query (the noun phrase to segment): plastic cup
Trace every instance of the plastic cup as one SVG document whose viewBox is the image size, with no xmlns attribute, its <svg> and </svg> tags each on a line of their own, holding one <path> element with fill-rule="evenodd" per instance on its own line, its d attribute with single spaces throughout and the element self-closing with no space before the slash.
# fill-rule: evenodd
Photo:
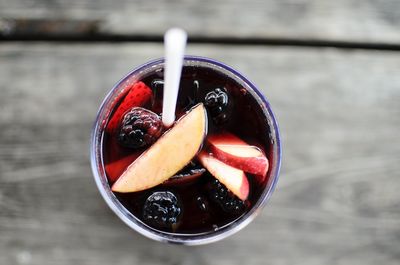
<svg viewBox="0 0 400 265">
<path fill-rule="evenodd" d="M 210 231 L 205 233 L 193 234 L 187 234 L 163 232 L 155 229 L 142 222 L 142 221 L 127 210 L 120 202 L 111 190 L 107 178 L 103 162 L 102 151 L 102 145 L 105 125 L 109 118 L 114 102 L 120 93 L 126 89 L 126 84 L 135 82 L 141 79 L 145 75 L 163 68 L 164 63 L 164 59 L 158 59 L 144 64 L 136 68 L 118 82 L 111 90 L 103 101 L 98 112 L 93 128 L 91 136 L 90 153 L 91 164 L 95 182 L 104 200 L 115 214 L 130 227 L 143 235 L 156 241 L 188 245 L 198 245 L 205 244 L 221 240 L 237 232 L 246 226 L 253 220 L 266 204 L 276 185 L 279 174 L 281 162 L 281 144 L 278 126 L 270 105 L 266 98 L 257 87 L 241 74 L 232 68 L 220 62 L 208 58 L 192 56 L 185 56 L 183 66 L 199 66 L 209 68 L 233 79 L 243 86 L 256 100 L 262 110 L 270 129 L 269 135 L 266 135 L 270 140 L 272 146 L 270 153 L 272 151 L 268 173 L 268 180 L 262 193 L 254 205 L 243 215 L 235 221 L 215 231 Z"/>
</svg>

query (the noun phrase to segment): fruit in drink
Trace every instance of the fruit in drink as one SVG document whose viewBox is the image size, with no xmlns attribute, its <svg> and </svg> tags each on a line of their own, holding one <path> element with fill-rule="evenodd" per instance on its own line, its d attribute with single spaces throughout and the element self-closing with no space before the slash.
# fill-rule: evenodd
<svg viewBox="0 0 400 265">
<path fill-rule="evenodd" d="M 225 133 L 216 134 L 208 136 L 207 141 L 210 146 L 210 150 L 217 159 L 231 166 L 252 174 L 257 175 L 259 180 L 262 181 L 264 180 L 268 170 L 268 160 L 265 155 L 260 148 L 248 144 L 242 140 L 238 137 L 231 133 L 223 132 Z"/>
<path fill-rule="evenodd" d="M 128 167 L 117 181 L 113 184 L 112 189 L 115 192 L 135 192 L 148 189 L 160 184 L 172 176 L 189 163 L 199 150 L 203 143 L 207 128 L 207 124 L 206 113 L 203 104 L 200 103 L 192 109 L 184 116 L 168 131 L 163 134 L 157 141 Z"/>
</svg>

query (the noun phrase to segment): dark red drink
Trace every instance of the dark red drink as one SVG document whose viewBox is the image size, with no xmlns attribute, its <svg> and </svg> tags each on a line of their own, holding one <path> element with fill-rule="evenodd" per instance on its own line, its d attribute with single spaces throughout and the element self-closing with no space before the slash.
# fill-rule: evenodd
<svg viewBox="0 0 400 265">
<path fill-rule="evenodd" d="M 162 107 L 163 85 L 163 70 L 162 65 L 142 74 L 137 78 L 126 78 L 119 83 L 120 92 L 109 105 L 107 118 L 103 122 L 101 156 L 109 187 L 113 190 L 114 197 L 139 224 L 146 229 L 174 237 L 201 236 L 225 231 L 236 223 L 240 223 L 254 212 L 255 208 L 259 207 L 273 187 L 279 167 L 280 152 L 276 128 L 273 117 L 266 115 L 266 107 L 257 92 L 253 91 L 238 78 L 218 70 L 218 67 L 211 67 L 199 59 L 200 63 L 184 63 L 176 111 L 177 121 L 172 128 L 164 128 L 160 119 Z M 190 113 L 200 108 L 204 109 L 207 122 L 202 142 L 195 154 L 189 161 L 160 183 L 152 181 L 148 186 L 135 183 L 134 178 L 140 176 L 146 183 L 147 171 L 150 179 L 159 173 L 158 168 L 162 171 L 164 161 L 179 160 L 180 153 L 171 152 L 164 154 L 163 158 L 154 158 L 149 171 L 139 169 L 150 154 L 157 148 L 168 134 L 172 135 L 178 124 L 190 119 Z M 182 138 L 172 139 L 171 135 L 169 143 L 179 144 Z"/>
</svg>

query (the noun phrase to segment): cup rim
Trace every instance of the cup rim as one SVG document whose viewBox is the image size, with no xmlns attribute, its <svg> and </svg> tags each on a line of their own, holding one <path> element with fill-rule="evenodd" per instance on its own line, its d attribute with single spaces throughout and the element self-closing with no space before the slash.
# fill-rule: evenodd
<svg viewBox="0 0 400 265">
<path fill-rule="evenodd" d="M 218 230 L 199 234 L 176 234 L 159 231 L 145 224 L 125 208 L 118 200 L 112 192 L 107 182 L 108 191 L 99 171 L 99 161 L 103 167 L 102 156 L 98 157 L 98 147 L 102 145 L 102 136 L 98 135 L 98 132 L 102 132 L 100 118 L 104 109 L 116 90 L 129 78 L 134 75 L 149 67 L 164 63 L 164 58 L 160 58 L 149 61 L 135 68 L 117 82 L 104 98 L 100 106 L 92 129 L 90 145 L 90 157 L 93 176 L 98 189 L 103 198 L 112 211 L 128 226 L 139 233 L 149 238 L 157 241 L 188 245 L 200 245 L 215 242 L 223 239 L 237 232 L 246 226 L 257 216 L 268 201 L 274 190 L 278 181 L 280 172 L 282 151 L 279 127 L 269 102 L 253 83 L 238 71 L 223 63 L 210 58 L 188 55 L 184 57 L 184 61 L 196 61 L 217 66 L 232 74 L 239 79 L 253 90 L 259 98 L 262 103 L 264 115 L 271 121 L 274 133 L 276 153 L 273 171 L 270 176 L 272 179 L 270 185 L 264 189 L 260 197 L 250 210 L 237 219 Z M 104 171 L 103 176 L 106 178 Z M 267 110 L 268 117 L 265 112 Z M 96 142 L 100 139 L 100 143 Z"/>
</svg>

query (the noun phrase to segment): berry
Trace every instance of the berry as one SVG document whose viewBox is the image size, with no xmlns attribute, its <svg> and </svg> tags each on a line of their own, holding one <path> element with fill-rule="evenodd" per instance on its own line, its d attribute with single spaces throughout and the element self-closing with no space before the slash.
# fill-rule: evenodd
<svg viewBox="0 0 400 265">
<path fill-rule="evenodd" d="M 223 123 L 227 120 L 228 116 L 229 98 L 228 94 L 227 94 L 226 90 L 219 88 L 217 88 L 212 91 L 206 94 L 204 103 L 205 105 L 209 111 L 214 122 L 214 123 L 218 125 Z"/>
<path fill-rule="evenodd" d="M 206 172 L 206 169 L 192 161 L 191 162 L 173 176 L 163 183 L 165 185 L 183 185 L 192 183 L 195 180 L 199 178 L 202 174 Z"/>
<path fill-rule="evenodd" d="M 126 111 L 133 107 L 140 107 L 145 105 L 151 99 L 152 95 L 152 90 L 142 82 L 138 82 L 133 85 L 132 86 L 112 116 L 106 128 L 106 132 L 112 133 L 116 129 L 117 129 L 121 119 Z"/>
<path fill-rule="evenodd" d="M 186 97 L 183 101 L 182 107 L 183 106 L 184 106 L 183 109 L 184 111 L 188 111 L 199 102 L 198 97 L 199 92 L 200 84 L 198 80 L 194 80 L 194 81 L 181 84 L 187 89 L 191 89 L 189 90 L 190 92 L 184 97 Z"/>
<path fill-rule="evenodd" d="M 126 147 L 133 148 L 139 148 L 144 147 L 150 145 L 156 141 L 161 135 L 163 127 L 160 117 L 156 114 L 146 109 L 138 107 L 135 107 L 130 110 L 124 115 L 118 135 L 118 140 L 121 145 Z"/>
<path fill-rule="evenodd" d="M 243 212 L 246 206 L 244 201 L 243 201 L 238 198 L 231 192 L 221 183 L 216 179 L 213 179 L 211 183 L 210 184 L 210 189 L 209 191 L 210 195 L 210 199 L 216 203 L 226 212 L 232 214 L 239 214 Z"/>
<path fill-rule="evenodd" d="M 195 175 L 201 175 L 206 171 L 205 168 L 198 164 L 193 161 L 192 161 L 182 169 L 176 173 L 173 177 L 178 178 L 182 178 L 189 177 Z"/>
<path fill-rule="evenodd" d="M 143 216 L 144 220 L 150 224 L 160 228 L 169 228 L 178 223 L 181 212 L 180 204 L 176 196 L 172 192 L 166 191 L 159 191 L 151 194 L 147 199 L 144 205 L 143 212 Z"/>
</svg>

